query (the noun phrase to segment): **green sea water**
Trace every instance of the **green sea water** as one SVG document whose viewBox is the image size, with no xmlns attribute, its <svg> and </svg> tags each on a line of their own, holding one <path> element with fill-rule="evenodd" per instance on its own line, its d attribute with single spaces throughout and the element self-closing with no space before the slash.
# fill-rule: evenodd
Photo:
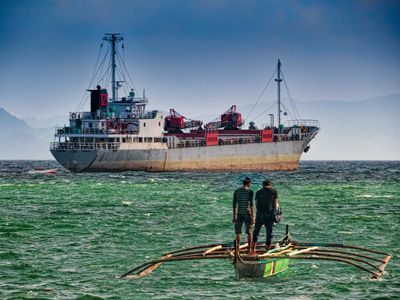
<svg viewBox="0 0 400 300">
<path fill-rule="evenodd" d="M 76 174 L 61 170 L 55 175 L 28 174 L 28 171 L 40 166 L 45 168 L 60 167 L 53 161 L 1 161 L 0 166 L 0 299 L 284 299 L 399 299 L 400 291 L 400 162 L 303 162 L 298 172 L 242 173 L 152 173 L 134 172 L 112 173 L 82 173 Z M 253 190 L 257 189 L 264 178 L 271 179 L 278 192 L 285 219 L 282 223 L 290 225 L 292 237 L 299 241 L 344 243 L 368 247 L 392 253 L 393 257 L 382 279 L 372 281 L 369 275 L 351 266 L 328 262 L 304 261 L 291 261 L 289 271 L 282 276 L 265 280 L 235 280 L 234 271 L 229 261 L 220 260 L 175 262 L 163 265 L 148 276 L 141 279 L 118 279 L 119 275 L 146 261 L 160 257 L 163 253 L 192 245 L 230 242 L 234 239 L 231 211 L 232 193 L 246 174 L 254 179 Z M 276 238 L 284 234 L 284 224 L 275 226 Z"/>
</svg>

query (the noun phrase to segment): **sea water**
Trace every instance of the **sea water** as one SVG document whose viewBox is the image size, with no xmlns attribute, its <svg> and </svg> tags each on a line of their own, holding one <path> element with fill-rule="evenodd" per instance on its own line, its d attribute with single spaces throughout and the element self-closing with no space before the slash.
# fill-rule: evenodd
<svg viewBox="0 0 400 300">
<path fill-rule="evenodd" d="M 399 233 L 400 229 L 400 162 L 302 162 L 298 172 L 230 173 L 155 173 L 133 172 L 111 173 L 72 173 L 64 170 L 54 161 L 0 161 L 0 299 L 262 299 L 386 299 L 400 297 Z M 232 219 L 232 192 L 239 186 L 244 175 L 254 179 L 252 189 L 257 190 L 264 179 L 271 179 L 279 194 L 279 200 L 284 213 L 284 222 L 275 226 L 275 238 L 283 237 L 286 223 L 290 225 L 292 238 L 299 241 L 345 243 L 390 252 L 393 256 L 382 279 L 372 281 L 369 275 L 351 266 L 337 263 L 317 261 L 291 261 L 290 270 L 282 276 L 265 280 L 236 280 L 230 260 L 185 261 L 164 264 L 148 276 L 140 279 L 119 279 L 120 275 L 145 261 L 159 258 L 163 253 L 193 245 L 231 242 L 234 238 Z M 54 175 L 27 173 L 37 167 L 61 169 Z M 263 230 L 260 240 L 266 238 Z"/>
</svg>

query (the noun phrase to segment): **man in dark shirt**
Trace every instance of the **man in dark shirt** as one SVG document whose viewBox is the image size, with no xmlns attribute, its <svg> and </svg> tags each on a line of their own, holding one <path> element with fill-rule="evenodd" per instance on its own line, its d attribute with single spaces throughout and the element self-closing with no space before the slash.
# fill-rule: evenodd
<svg viewBox="0 0 400 300">
<path fill-rule="evenodd" d="M 243 187 L 236 189 L 233 195 L 233 221 L 235 229 L 236 237 L 236 244 L 239 248 L 242 229 L 243 223 L 245 223 L 246 231 L 247 236 L 248 234 L 248 248 L 249 252 L 252 242 L 252 236 L 251 227 L 254 223 L 254 217 L 253 202 L 254 192 L 250 188 L 252 181 L 248 176 L 243 181 Z"/>
<path fill-rule="evenodd" d="M 266 228 L 266 247 L 267 251 L 271 248 L 272 238 L 273 238 L 274 212 L 275 208 L 279 207 L 278 200 L 278 195 L 276 190 L 272 188 L 272 182 L 266 179 L 263 183 L 263 188 L 258 191 L 257 192 L 255 197 L 256 201 L 256 220 L 253 235 L 253 249 L 256 250 L 256 245 L 261 228 L 264 225 Z"/>
</svg>

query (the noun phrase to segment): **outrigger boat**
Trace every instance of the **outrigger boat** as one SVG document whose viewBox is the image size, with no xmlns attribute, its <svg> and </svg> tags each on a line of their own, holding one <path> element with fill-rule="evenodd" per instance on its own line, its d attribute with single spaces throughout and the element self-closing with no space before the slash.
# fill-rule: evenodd
<svg viewBox="0 0 400 300">
<path fill-rule="evenodd" d="M 164 254 L 160 259 L 147 262 L 121 275 L 121 278 L 140 278 L 149 274 L 157 268 L 163 263 L 190 260 L 219 259 L 228 259 L 232 262 L 236 275 L 236 279 L 249 278 L 266 278 L 284 273 L 288 268 L 290 260 L 320 260 L 325 261 L 338 262 L 350 265 L 369 274 L 372 278 L 377 279 L 382 276 L 388 263 L 391 258 L 390 254 L 362 247 L 341 244 L 327 243 L 320 243 L 298 242 L 291 240 L 289 234 L 288 225 L 286 225 L 286 234 L 284 238 L 267 251 L 264 245 L 257 245 L 254 253 L 247 254 L 247 249 L 248 245 L 244 244 L 237 247 L 233 243 L 202 245 L 178 250 Z"/>
</svg>

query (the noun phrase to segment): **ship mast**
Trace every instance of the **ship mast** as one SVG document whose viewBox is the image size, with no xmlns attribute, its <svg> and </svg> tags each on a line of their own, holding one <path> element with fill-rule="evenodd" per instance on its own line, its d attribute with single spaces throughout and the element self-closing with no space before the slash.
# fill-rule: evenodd
<svg viewBox="0 0 400 300">
<path fill-rule="evenodd" d="M 111 62 L 112 82 L 112 101 L 115 102 L 116 100 L 116 84 L 115 75 L 116 65 L 115 61 L 116 51 L 116 44 L 124 39 L 123 38 L 119 33 L 106 33 L 104 38 L 103 39 L 111 44 L 111 58 L 112 62 Z"/>
<path fill-rule="evenodd" d="M 274 80 L 277 82 L 277 108 L 278 126 L 277 125 L 278 129 L 281 123 L 281 107 L 280 90 L 280 84 L 282 80 L 281 77 L 281 64 L 280 59 L 278 59 L 277 70 L 277 79 Z"/>
</svg>

